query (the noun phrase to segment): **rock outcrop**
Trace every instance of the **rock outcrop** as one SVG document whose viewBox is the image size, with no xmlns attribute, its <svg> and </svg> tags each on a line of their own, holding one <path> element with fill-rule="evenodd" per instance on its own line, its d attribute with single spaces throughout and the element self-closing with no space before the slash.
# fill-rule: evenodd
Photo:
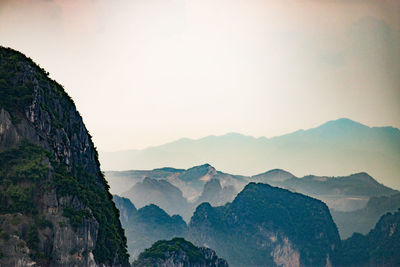
<svg viewBox="0 0 400 267">
<path fill-rule="evenodd" d="M 228 267 L 227 263 L 224 259 L 218 258 L 214 250 L 203 247 L 197 247 L 182 238 L 175 238 L 169 241 L 162 240 L 155 243 L 149 248 L 139 255 L 139 258 L 133 264 L 134 267 L 150 266 L 157 267 Z"/>
<path fill-rule="evenodd" d="M 0 266 L 7 266 L 94 266 L 124 266 L 129 264 L 124 233 L 118 218 L 119 214 L 108 191 L 108 186 L 100 169 L 97 152 L 89 134 L 72 100 L 65 92 L 62 86 L 49 78 L 47 73 L 24 55 L 11 49 L 0 47 L 0 233 Z"/>
</svg>

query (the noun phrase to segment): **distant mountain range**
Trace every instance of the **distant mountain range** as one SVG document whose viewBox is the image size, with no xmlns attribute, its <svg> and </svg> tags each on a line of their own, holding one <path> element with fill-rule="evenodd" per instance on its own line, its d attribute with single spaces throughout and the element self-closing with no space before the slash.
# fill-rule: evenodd
<svg viewBox="0 0 400 267">
<path fill-rule="evenodd" d="M 197 245 L 211 248 L 228 261 L 231 266 L 328 266 L 335 250 L 340 244 L 339 234 L 327 207 L 323 202 L 301 194 L 263 184 L 250 183 L 242 190 L 232 202 L 222 206 L 213 207 L 208 203 L 203 203 L 198 206 L 188 225 L 178 215 L 170 216 L 156 205 L 149 205 L 137 210 L 129 200 L 114 196 L 114 200 L 121 213 L 121 220 L 128 239 L 128 249 L 135 260 L 139 253 L 158 239 L 168 239 L 174 237 L 183 237 Z M 125 214 L 129 214 L 127 219 Z"/>
<path fill-rule="evenodd" d="M 340 233 L 341 238 L 345 239 L 351 236 L 355 232 L 363 234 L 367 234 L 375 225 L 378 221 L 381 216 L 388 212 L 392 212 L 398 210 L 400 207 L 400 193 L 394 195 L 378 197 L 372 197 L 364 208 L 357 210 L 348 212 L 331 210 L 332 215 Z"/>
<path fill-rule="evenodd" d="M 399 266 L 400 259 L 397 252 L 400 247 L 400 209 L 393 214 L 376 215 L 397 204 L 400 193 L 389 197 L 372 198 L 368 203 L 367 207 L 357 212 L 348 213 L 346 224 L 355 224 L 351 227 L 363 226 L 363 219 L 371 217 L 378 218 L 366 235 L 356 233 L 346 240 L 340 240 L 337 228 L 326 205 L 319 200 L 283 189 L 259 183 L 249 183 L 232 202 L 222 206 L 213 207 L 208 203 L 200 204 L 187 225 L 179 215 L 170 216 L 162 209 L 152 204 L 137 210 L 129 200 L 115 195 L 113 199 L 120 212 L 121 221 L 128 239 L 128 248 L 135 266 L 182 266 L 182 262 L 190 261 L 190 253 L 199 250 L 190 243 L 211 248 L 204 256 L 225 266 L 224 261 L 219 260 L 214 251 L 228 261 L 230 265 L 235 267 L 266 266 Z M 202 264 L 193 266 L 217 266 L 207 259 L 204 264 L 201 254 L 197 253 Z M 172 241 L 156 241 L 172 238 Z M 361 222 L 354 216 L 361 216 Z"/>
<path fill-rule="evenodd" d="M 368 234 L 364 235 L 358 233 L 343 242 L 341 248 L 336 253 L 334 260 L 334 266 L 400 266 L 400 209 L 399 209 L 393 213 L 388 213 L 381 217 L 373 229 Z"/>
<path fill-rule="evenodd" d="M 399 176 L 400 168 L 400 130 L 392 127 L 369 127 L 349 119 L 339 119 L 334 121 L 330 121 L 318 127 L 306 130 L 300 130 L 293 133 L 272 138 L 255 138 L 235 133 L 219 136 L 210 136 L 197 140 L 183 139 L 163 145 L 140 150 L 133 150 L 109 153 L 105 152 L 100 152 L 100 159 L 104 170 L 152 169 L 164 166 L 172 166 L 180 168 L 187 168 L 207 162 L 226 172 L 249 175 L 277 168 L 289 170 L 298 176 L 302 176 L 307 174 L 343 176 L 349 173 L 366 172 L 375 177 L 379 182 L 400 190 Z"/>
<path fill-rule="evenodd" d="M 113 199 L 117 207 L 120 211 L 120 216 L 121 222 L 128 240 L 128 249 L 132 260 L 137 258 L 139 254 L 158 240 L 166 239 L 170 239 L 178 236 L 182 237 L 186 235 L 187 227 L 181 216 L 177 215 L 170 216 L 161 208 L 153 204 L 143 207 L 138 210 L 136 208 L 129 199 L 124 198 L 114 195 Z"/>
<path fill-rule="evenodd" d="M 161 168 L 150 171 L 141 171 L 105 172 L 106 178 L 109 182 L 111 193 L 129 198 L 138 208 L 150 204 L 156 204 L 171 214 L 180 214 L 187 222 L 197 205 L 203 202 L 208 202 L 214 206 L 222 205 L 233 200 L 237 193 L 242 190 L 244 186 L 251 182 L 260 182 L 287 189 L 291 191 L 305 194 L 324 201 L 330 209 L 341 211 L 352 211 L 363 208 L 371 197 L 389 196 L 400 192 L 385 186 L 379 183 L 372 177 L 366 173 L 358 173 L 341 177 L 330 177 L 309 175 L 302 178 L 297 177 L 287 171 L 276 169 L 249 177 L 229 174 L 218 171 L 209 164 L 207 164 L 186 169 Z"/>
</svg>

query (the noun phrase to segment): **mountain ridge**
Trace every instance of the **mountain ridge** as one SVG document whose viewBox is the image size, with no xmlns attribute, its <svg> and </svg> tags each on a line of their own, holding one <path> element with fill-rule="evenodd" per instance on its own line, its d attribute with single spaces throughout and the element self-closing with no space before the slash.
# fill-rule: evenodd
<svg viewBox="0 0 400 267">
<path fill-rule="evenodd" d="M 168 166 L 180 169 L 185 169 L 208 162 L 222 172 L 243 175 L 255 175 L 274 168 L 289 170 L 297 176 L 304 176 L 310 173 L 317 175 L 344 176 L 350 173 L 355 173 L 364 171 L 370 174 L 383 184 L 399 189 L 398 176 L 400 172 L 400 142 L 400 130 L 393 127 L 370 127 L 353 121 L 349 119 L 341 119 L 330 121 L 311 129 L 297 131 L 287 134 L 270 138 L 258 138 L 237 134 L 230 134 L 219 136 L 210 136 L 198 139 L 187 139 L 183 142 L 177 141 L 141 150 L 108 153 L 104 152 L 99 155 L 105 169 L 153 169 L 162 166 Z"/>
</svg>

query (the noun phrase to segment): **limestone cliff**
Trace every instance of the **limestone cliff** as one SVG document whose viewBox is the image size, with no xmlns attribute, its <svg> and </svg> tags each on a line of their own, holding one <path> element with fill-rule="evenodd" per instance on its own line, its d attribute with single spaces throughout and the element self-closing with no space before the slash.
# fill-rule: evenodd
<svg viewBox="0 0 400 267">
<path fill-rule="evenodd" d="M 11 49 L 0 47 L 0 237 L 0 266 L 101 266 L 128 266 L 128 259 L 125 236 L 118 218 L 119 214 L 108 191 L 108 186 L 100 169 L 97 151 L 85 126 L 72 100 L 65 92 L 62 86 L 49 78 L 47 73 L 24 55 Z"/>
</svg>

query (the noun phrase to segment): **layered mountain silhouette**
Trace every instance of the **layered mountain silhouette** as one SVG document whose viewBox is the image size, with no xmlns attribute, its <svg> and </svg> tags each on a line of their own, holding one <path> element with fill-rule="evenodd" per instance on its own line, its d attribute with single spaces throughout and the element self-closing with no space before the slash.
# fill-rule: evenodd
<svg viewBox="0 0 400 267">
<path fill-rule="evenodd" d="M 113 196 L 123 218 L 126 214 L 132 214 L 126 219 L 121 219 L 127 235 L 129 251 L 134 258 L 138 257 L 139 253 L 158 239 L 167 239 L 175 237 L 184 237 L 189 241 L 200 246 L 210 247 L 229 262 L 231 266 L 324 266 L 330 264 L 335 249 L 340 246 L 340 240 L 336 226 L 333 222 L 327 206 L 321 201 L 297 193 L 263 184 L 249 183 L 232 202 L 222 206 L 213 207 L 208 203 L 203 203 L 199 205 L 187 226 L 180 216 L 171 216 L 155 205 L 145 206 L 137 211 L 129 200 Z"/>
<path fill-rule="evenodd" d="M 220 206 L 213 206 L 205 201 L 198 205 L 188 224 L 178 215 L 169 215 L 159 207 L 152 204 L 137 210 L 128 199 L 113 196 L 120 211 L 121 220 L 127 234 L 129 251 L 134 259 L 140 259 L 140 254 L 154 242 L 160 239 L 182 237 L 196 245 L 208 247 L 227 260 L 231 266 L 367 266 L 363 257 L 368 254 L 368 261 L 380 263 L 370 266 L 385 266 L 378 257 L 383 254 L 387 262 L 397 262 L 393 248 L 400 248 L 394 239 L 379 239 L 381 234 L 374 234 L 374 241 L 380 250 L 379 255 L 374 252 L 372 245 L 367 245 L 369 238 L 357 233 L 347 240 L 341 241 L 336 225 L 327 206 L 321 201 L 299 193 L 266 184 L 251 182 L 232 201 Z M 339 212 L 333 211 L 342 231 L 354 232 L 361 229 L 367 233 L 386 210 L 392 210 L 397 206 L 399 193 L 393 195 L 380 197 L 372 197 L 365 208 L 352 212 Z M 299 179 L 281 170 L 274 170 L 262 175 L 263 179 L 269 179 L 280 183 L 294 179 Z M 199 200 L 204 196 L 213 196 L 222 189 L 217 179 L 210 179 L 206 184 Z M 157 255 L 167 258 L 171 256 L 174 260 L 177 255 L 166 255 L 164 249 L 161 254 L 154 255 L 144 253 L 141 259 L 135 263 L 157 262 L 161 259 Z M 318 177 L 317 182 L 338 181 L 337 187 L 341 188 L 343 178 Z M 379 186 L 376 191 L 363 189 L 370 195 L 378 194 L 388 188 Z M 358 175 L 348 177 L 352 186 L 357 187 Z M 390 237 L 390 231 L 395 233 L 397 225 L 393 225 L 388 234 L 380 231 L 382 235 Z M 384 253 L 385 241 L 389 242 L 388 247 L 392 254 Z M 332 184 L 319 186 L 330 193 Z M 356 257 L 355 264 L 351 265 L 351 257 Z M 365 178 L 363 173 L 361 181 L 371 178 Z M 346 192 L 353 193 L 351 187 Z M 361 247 L 357 247 L 357 242 L 361 242 Z M 371 182 L 375 187 L 378 183 Z M 364 256 L 359 256 L 364 252 Z"/>
<path fill-rule="evenodd" d="M 103 166 L 107 170 L 152 169 L 161 166 L 173 166 L 181 168 L 186 168 L 208 162 L 224 172 L 248 175 L 276 168 L 289 170 L 296 174 L 301 176 L 309 174 L 342 176 L 349 173 L 366 172 L 377 178 L 379 182 L 395 188 L 400 188 L 398 181 L 398 174 L 400 170 L 400 130 L 392 127 L 369 127 L 348 119 L 339 119 L 308 130 L 300 130 L 293 133 L 272 138 L 255 138 L 234 133 L 221 136 L 210 136 L 197 140 L 183 139 L 167 144 L 142 150 L 135 150 L 110 153 L 102 152 L 100 156 Z"/>
<path fill-rule="evenodd" d="M 126 192 L 122 194 L 122 196 L 130 199 L 136 207 L 140 208 L 150 204 L 154 204 L 160 207 L 170 214 L 180 214 L 186 218 L 190 218 L 190 209 L 189 204 L 183 196 L 181 190 L 164 179 L 155 179 L 146 177 L 143 181 L 136 183 L 131 189 Z"/>
<path fill-rule="evenodd" d="M 291 191 L 305 194 L 324 201 L 330 209 L 338 211 L 352 211 L 363 208 L 371 197 L 390 196 L 399 192 L 379 183 L 372 177 L 366 173 L 358 173 L 342 177 L 331 177 L 310 175 L 299 178 L 288 172 L 280 169 L 276 169 L 249 177 L 229 174 L 218 171 L 208 163 L 185 170 L 169 168 L 163 168 L 150 171 L 142 171 L 106 172 L 106 177 L 111 187 L 112 192 L 118 191 L 120 183 L 124 183 L 125 190 L 131 185 L 131 189 L 119 194 L 131 199 L 134 204 L 139 207 L 150 204 L 155 204 L 166 210 L 170 215 L 179 214 L 188 222 L 197 205 L 207 201 L 214 206 L 222 205 L 233 200 L 237 193 L 249 182 L 260 182 L 287 189 Z"/>
<path fill-rule="evenodd" d="M 170 216 L 161 208 L 153 204 L 143 207 L 138 210 L 136 208 L 129 199 L 114 195 L 114 201 L 120 211 L 121 222 L 128 240 L 128 249 L 132 260 L 137 258 L 140 253 L 146 248 L 148 248 L 155 242 L 162 239 L 170 239 L 174 237 L 182 237 L 186 235 L 187 229 L 187 225 L 179 215 Z"/>
<path fill-rule="evenodd" d="M 376 225 L 368 234 L 364 235 L 357 233 L 350 238 L 342 242 L 342 245 L 336 254 L 334 261 L 336 266 L 400 266 L 400 256 L 399 252 L 400 246 L 400 209 L 393 213 L 388 213 L 382 216 Z"/>
<path fill-rule="evenodd" d="M 280 170 L 274 170 L 271 172 L 255 176 L 257 181 L 262 182 L 281 187 L 297 192 L 302 193 L 314 197 L 323 201 L 333 210 L 348 211 L 356 210 L 364 207 L 371 197 L 388 196 L 398 193 L 398 191 L 385 186 L 379 183 L 372 177 L 364 172 L 342 177 L 333 177 L 309 175 L 301 178 L 296 177 L 287 172 Z"/>
<path fill-rule="evenodd" d="M 377 223 L 381 216 L 388 212 L 392 212 L 398 210 L 400 207 L 400 193 L 394 195 L 388 196 L 376 197 L 372 197 L 364 208 L 357 210 L 349 212 L 337 211 L 331 211 L 333 217 L 336 224 L 338 228 L 342 239 L 345 239 L 351 236 L 355 232 L 363 234 L 367 234 L 375 225 Z"/>
</svg>

